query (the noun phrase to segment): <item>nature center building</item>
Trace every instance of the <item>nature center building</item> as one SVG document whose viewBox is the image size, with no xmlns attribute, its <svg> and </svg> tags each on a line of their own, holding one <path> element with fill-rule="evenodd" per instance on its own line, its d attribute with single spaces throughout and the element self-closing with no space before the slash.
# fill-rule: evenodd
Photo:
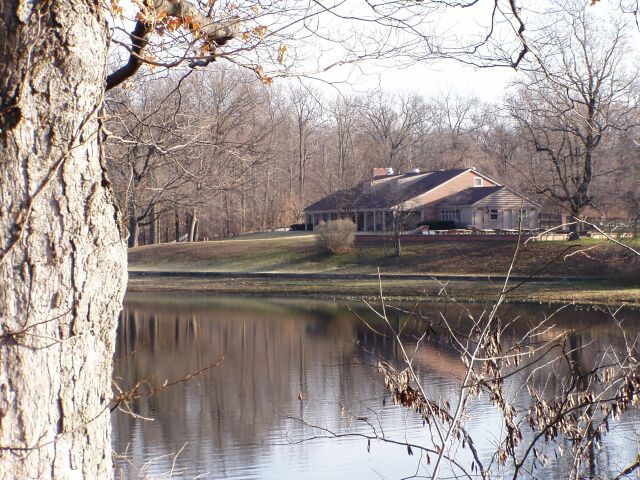
<svg viewBox="0 0 640 480">
<path fill-rule="evenodd" d="M 337 191 L 304 208 L 305 230 L 311 230 L 321 222 L 343 218 L 351 218 L 357 226 L 357 231 L 388 231 L 393 229 L 393 217 L 402 214 L 404 230 L 412 230 L 419 224 L 435 220 L 450 220 L 460 228 L 474 227 L 480 229 L 538 229 L 541 206 L 511 189 L 500 184 L 473 168 L 442 170 L 423 172 L 415 169 L 409 173 L 395 174 L 391 168 L 374 168 L 372 178 L 349 189 Z"/>
</svg>

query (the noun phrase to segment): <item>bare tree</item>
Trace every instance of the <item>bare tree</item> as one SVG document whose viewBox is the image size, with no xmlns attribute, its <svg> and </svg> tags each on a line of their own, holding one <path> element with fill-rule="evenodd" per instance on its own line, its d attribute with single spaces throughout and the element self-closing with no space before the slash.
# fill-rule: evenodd
<svg viewBox="0 0 640 480">
<path fill-rule="evenodd" d="M 344 189 L 352 184 L 356 176 L 355 153 L 354 139 L 358 125 L 358 114 L 354 99 L 347 99 L 338 97 L 333 103 L 330 109 L 334 124 L 330 135 L 335 137 L 337 167 L 336 172 L 337 179 L 335 183 L 339 189 Z M 330 186 L 334 183 L 330 181 Z"/>
<path fill-rule="evenodd" d="M 292 90 L 289 98 L 291 108 L 294 137 L 296 142 L 294 150 L 295 151 L 297 167 L 297 192 L 300 199 L 304 199 L 307 166 L 310 156 L 310 138 L 318 126 L 318 120 L 321 114 L 322 107 L 317 97 L 317 94 L 300 87 Z"/>
<path fill-rule="evenodd" d="M 362 103 L 361 114 L 366 120 L 363 126 L 364 130 L 373 142 L 372 146 L 379 165 L 391 167 L 399 170 L 412 166 L 411 155 L 400 156 L 411 146 L 413 129 L 423 121 L 425 115 L 424 104 L 421 98 L 415 95 L 408 95 L 392 96 L 378 90 Z"/>
<path fill-rule="evenodd" d="M 637 106 L 632 89 L 635 76 L 627 72 L 625 61 L 628 51 L 625 25 L 617 22 L 603 29 L 584 9 L 570 9 L 562 11 L 553 27 L 545 28 L 538 49 L 543 60 L 532 68 L 516 85 L 519 90 L 518 95 L 511 98 L 509 105 L 511 113 L 543 163 L 544 168 L 533 167 L 530 171 L 538 193 L 546 195 L 566 208 L 574 218 L 579 219 L 586 207 L 593 203 L 590 188 L 595 177 L 612 173 L 600 155 L 609 135 L 614 131 L 634 129 L 636 125 L 629 117 Z M 600 35 L 592 34 L 599 28 Z M 578 227 L 574 224 L 574 230 L 577 235 Z"/>
<path fill-rule="evenodd" d="M 475 143 L 473 134 L 483 126 L 478 113 L 480 103 L 477 98 L 463 96 L 449 92 L 439 96 L 434 99 L 436 113 L 437 135 L 435 144 L 437 148 L 434 156 L 439 164 L 438 167 L 454 168 L 467 167 L 475 165 L 474 152 Z"/>
</svg>

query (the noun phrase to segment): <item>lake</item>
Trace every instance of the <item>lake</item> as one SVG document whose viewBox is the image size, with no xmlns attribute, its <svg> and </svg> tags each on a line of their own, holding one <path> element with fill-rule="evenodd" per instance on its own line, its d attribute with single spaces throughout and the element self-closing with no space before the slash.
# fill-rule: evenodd
<svg viewBox="0 0 640 480">
<path fill-rule="evenodd" d="M 143 388 L 161 389 L 152 396 L 135 399 L 129 404 L 135 416 L 113 411 L 113 448 L 118 454 L 115 478 L 310 479 L 394 479 L 425 475 L 430 471 L 426 456 L 414 448 L 410 455 L 406 446 L 356 436 L 375 433 L 392 442 L 432 446 L 429 430 L 417 413 L 393 403 L 375 366 L 381 357 L 404 368 L 397 343 L 388 335 L 379 335 L 385 327 L 362 303 L 174 294 L 128 294 L 118 330 L 114 378 L 123 389 L 143 381 Z M 418 350 L 415 343 L 427 320 L 443 315 L 464 325 L 465 312 L 455 305 L 425 304 L 418 307 L 422 319 L 407 322 L 404 333 L 420 379 L 430 396 L 455 404 L 464 368 L 457 353 L 441 342 L 423 340 Z M 620 331 L 607 312 L 569 307 L 554 315 L 544 336 L 568 326 L 575 328 L 572 341 L 584 346 L 579 360 L 586 365 L 608 346 L 622 344 Z M 591 471 L 603 476 L 620 470 L 637 458 L 640 416 L 634 409 L 612 424 L 600 451 L 592 457 Z M 501 434 L 501 418 L 484 395 L 471 402 L 465 424 L 481 457 L 489 457 Z M 515 319 L 518 325 L 534 324 L 556 308 L 542 305 L 506 305 L 499 313 L 504 322 Z M 566 477 L 568 456 L 557 458 L 550 452 L 548 465 L 523 476 L 561 479 Z M 624 320 L 631 338 L 638 334 L 639 312 L 621 312 L 617 317 Z M 524 370 L 516 377 L 545 381 L 545 368 L 536 371 Z M 221 360 L 220 364 L 186 381 L 162 388 L 163 383 L 177 381 Z M 404 325 L 405 313 L 391 309 L 388 314 L 392 325 Z M 472 459 L 466 448 L 456 456 L 467 469 Z M 444 464 L 442 478 L 452 473 L 452 466 Z M 485 307 L 473 304 L 468 308 L 477 314 Z"/>
</svg>

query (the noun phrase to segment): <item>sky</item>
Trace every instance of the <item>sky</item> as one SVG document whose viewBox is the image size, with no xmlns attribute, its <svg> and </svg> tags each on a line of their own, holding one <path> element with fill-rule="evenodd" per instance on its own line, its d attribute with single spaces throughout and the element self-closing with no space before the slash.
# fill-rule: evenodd
<svg viewBox="0 0 640 480">
<path fill-rule="evenodd" d="M 481 69 L 464 65 L 453 60 L 447 60 L 434 65 L 419 64 L 406 67 L 396 67 L 365 75 L 358 75 L 353 85 L 354 92 L 380 88 L 384 90 L 393 91 L 413 92 L 428 96 L 438 95 L 453 91 L 464 96 L 475 96 L 484 102 L 499 101 L 508 85 L 515 75 L 515 71 L 511 68 L 501 67 Z"/>
<path fill-rule="evenodd" d="M 343 93 L 363 93 L 378 88 L 393 92 L 412 92 L 427 96 L 437 96 L 451 91 L 463 96 L 473 96 L 485 102 L 500 102 L 510 82 L 514 80 L 518 74 L 512 67 L 477 68 L 449 59 L 450 60 L 425 61 L 410 65 L 393 65 L 391 61 L 374 63 L 370 61 L 363 62 L 356 67 L 349 66 L 333 69 L 316 77 L 322 80 L 309 82 L 330 93 L 332 88 L 337 88 Z M 481 3 L 479 9 L 473 11 L 469 10 L 450 10 L 449 24 L 443 29 L 452 34 L 452 38 L 468 39 L 470 34 L 461 32 L 486 32 L 481 21 L 491 18 L 486 9 L 486 5 L 492 5 L 493 1 Z M 584 0 L 585 8 L 605 23 L 614 10 L 611 2 L 602 1 L 592 5 Z M 637 53 L 636 45 L 640 45 L 640 36 L 637 28 L 630 28 L 631 43 Z M 527 28 L 533 28 L 533 23 L 527 22 Z M 323 81 L 329 82 L 332 86 L 323 85 Z M 530 12 L 534 17 L 538 12 Z M 637 59 L 640 55 L 633 55 Z M 537 5 L 542 5 L 544 0 Z"/>
<path fill-rule="evenodd" d="M 391 92 L 414 93 L 426 96 L 436 96 L 452 92 L 462 96 L 473 96 L 485 102 L 500 102 L 506 89 L 517 74 L 511 67 L 476 68 L 454 60 L 422 61 L 410 65 L 396 59 L 388 59 L 376 62 L 366 61 L 355 66 L 347 65 L 331 69 L 324 73 L 313 73 L 304 78 L 304 82 L 331 95 L 337 93 L 336 89 L 345 94 L 361 94 L 378 88 Z M 485 23 L 491 18 L 489 7 L 493 5 L 493 0 L 482 0 L 471 9 L 445 9 L 447 16 L 426 15 L 419 20 L 426 22 L 432 18 L 438 18 L 438 24 L 416 23 L 421 32 L 431 33 L 435 31 L 449 42 L 449 46 L 467 42 L 471 35 L 479 35 L 487 29 Z M 328 64 L 340 58 L 340 42 L 328 42 L 323 49 L 318 43 L 318 38 L 311 34 L 299 49 L 301 61 L 292 63 L 292 71 L 313 71 L 316 66 L 320 71 L 323 64 Z M 362 45 L 367 45 L 366 40 L 374 36 L 367 29 L 373 25 L 338 19 L 324 14 L 322 20 L 330 19 L 327 25 L 315 26 L 324 37 L 334 39 L 342 36 L 351 40 L 365 39 Z M 347 10 L 339 10 L 343 15 L 364 16 L 362 2 L 368 4 L 377 0 L 351 0 L 347 2 L 331 0 L 340 5 L 348 5 Z M 604 15 L 610 7 L 609 2 L 602 1 L 593 6 L 587 6 L 588 1 L 584 0 L 586 8 Z M 323 57 L 320 61 L 315 57 L 318 50 L 323 50 Z M 132 18 L 134 9 L 131 5 L 127 16 Z M 280 40 L 276 40 L 270 48 L 274 51 Z M 132 25 L 125 23 L 124 31 L 129 31 Z M 400 36 L 396 41 L 406 40 Z M 290 51 L 297 47 L 291 44 Z M 356 32 L 349 32 L 355 26 Z M 301 80 L 294 77 L 293 82 Z M 502 24 L 502 28 L 511 28 Z M 275 80 L 283 83 L 287 81 Z"/>
</svg>

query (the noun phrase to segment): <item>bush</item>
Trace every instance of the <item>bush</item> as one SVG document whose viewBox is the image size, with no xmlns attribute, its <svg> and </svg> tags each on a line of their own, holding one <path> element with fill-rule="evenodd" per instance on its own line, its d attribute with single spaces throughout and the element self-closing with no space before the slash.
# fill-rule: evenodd
<svg viewBox="0 0 640 480">
<path fill-rule="evenodd" d="M 300 223 L 296 224 L 291 224 L 290 226 L 290 230 L 293 231 L 304 231 L 305 229 L 305 223 Z"/>
<path fill-rule="evenodd" d="M 328 251 L 332 253 L 339 254 L 349 252 L 353 247 L 355 238 L 356 226 L 350 219 L 340 219 L 327 222 L 321 222 L 316 229 L 321 245 Z"/>
<path fill-rule="evenodd" d="M 440 220 L 435 219 L 431 220 L 428 220 L 418 223 L 417 227 L 427 225 L 430 230 L 442 230 L 455 229 L 457 226 L 456 222 L 449 220 Z"/>
</svg>

